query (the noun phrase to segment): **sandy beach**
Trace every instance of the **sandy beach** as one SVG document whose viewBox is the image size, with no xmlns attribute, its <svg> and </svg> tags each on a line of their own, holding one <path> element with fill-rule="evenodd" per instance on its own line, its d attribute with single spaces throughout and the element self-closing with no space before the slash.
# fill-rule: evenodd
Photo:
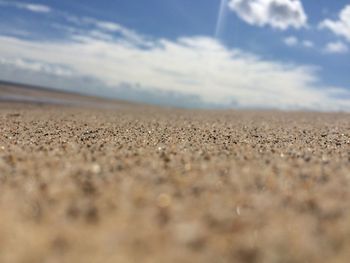
<svg viewBox="0 0 350 263">
<path fill-rule="evenodd" d="M 46 263 L 69 262 L 261 262 L 348 262 L 350 255 L 350 124 L 350 115 L 343 113 L 329 113 L 257 111 L 205 111 L 166 109 L 123 103 L 109 108 L 12 102 L 1 102 L 0 110 L 0 262 Z"/>
</svg>

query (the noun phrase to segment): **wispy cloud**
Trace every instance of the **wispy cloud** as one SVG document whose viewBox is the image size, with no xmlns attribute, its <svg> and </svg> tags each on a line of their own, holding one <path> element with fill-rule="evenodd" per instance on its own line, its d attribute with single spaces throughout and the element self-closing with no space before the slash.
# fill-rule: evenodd
<svg viewBox="0 0 350 263">
<path fill-rule="evenodd" d="M 295 36 L 289 36 L 283 39 L 284 44 L 290 47 L 294 47 L 298 46 L 306 48 L 311 48 L 315 47 L 315 43 L 309 40 L 300 40 Z"/>
<path fill-rule="evenodd" d="M 47 7 L 49 6 L 34 4 L 30 4 L 18 3 L 18 6 L 21 8 L 23 8 L 33 12 L 43 13 L 47 13 L 51 12 L 51 8 Z"/>
<path fill-rule="evenodd" d="M 302 43 L 303 46 L 307 48 L 313 48 L 315 45 L 313 41 L 308 40 L 304 40 Z"/>
<path fill-rule="evenodd" d="M 291 27 L 298 29 L 307 26 L 307 16 L 305 12 L 301 1 L 297 0 L 230 0 L 229 7 L 243 20 L 249 24 L 262 27 L 263 26 L 270 26 L 281 30 L 285 30 Z"/>
<path fill-rule="evenodd" d="M 287 37 L 283 40 L 286 45 L 289 46 L 295 46 L 299 44 L 299 41 L 297 37 L 293 36 L 288 36 L 290 37 Z"/>
<path fill-rule="evenodd" d="M 72 76 L 73 72 L 65 67 L 61 66 L 56 63 L 55 64 L 51 64 L 46 62 L 42 62 L 35 60 L 28 60 L 20 58 L 11 58 L 13 59 L 0 58 L 0 64 L 3 65 L 7 65 L 14 66 L 15 68 L 32 71 L 41 73 L 46 74 L 55 75 L 59 77 L 68 76 Z"/>
<path fill-rule="evenodd" d="M 40 4 L 30 3 L 14 1 L 0 1 L 0 5 L 6 6 L 10 6 L 21 9 L 25 9 L 25 10 L 37 13 L 49 13 L 53 10 L 48 6 Z"/>
<path fill-rule="evenodd" d="M 344 54 L 348 52 L 349 50 L 348 46 L 343 42 L 339 41 L 335 41 L 337 42 L 331 42 L 326 45 L 324 49 L 324 50 L 326 53 L 337 54 Z"/>
<path fill-rule="evenodd" d="M 145 37 L 140 34 L 136 33 L 136 32 L 121 25 L 113 22 L 101 20 L 89 17 L 80 17 L 64 13 L 60 13 L 61 16 L 73 25 L 69 27 L 71 32 L 74 31 L 78 31 L 83 27 L 88 27 L 91 31 L 83 37 L 82 35 L 76 36 L 80 39 L 87 37 L 91 37 L 91 33 L 97 36 L 102 36 L 106 39 L 110 39 L 112 34 L 118 34 L 118 36 L 125 40 L 143 45 L 147 45 L 149 44 Z"/>
</svg>

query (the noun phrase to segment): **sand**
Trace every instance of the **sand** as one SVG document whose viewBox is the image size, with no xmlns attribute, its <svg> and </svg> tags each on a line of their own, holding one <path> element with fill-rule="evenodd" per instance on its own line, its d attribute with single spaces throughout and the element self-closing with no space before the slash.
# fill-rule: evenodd
<svg viewBox="0 0 350 263">
<path fill-rule="evenodd" d="M 350 115 L 343 113 L 293 113 L 266 111 L 197 111 L 164 109 L 144 106 L 119 106 L 113 109 L 102 109 L 73 106 L 0 103 L 0 262 L 8 263 L 103 262 L 248 262 L 287 262 L 350 262 Z"/>
</svg>

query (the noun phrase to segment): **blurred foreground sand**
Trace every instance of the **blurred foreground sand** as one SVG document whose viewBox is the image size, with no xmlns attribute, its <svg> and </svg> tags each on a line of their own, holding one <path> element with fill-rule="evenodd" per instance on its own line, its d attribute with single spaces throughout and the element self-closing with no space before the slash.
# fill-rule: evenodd
<svg viewBox="0 0 350 263">
<path fill-rule="evenodd" d="M 140 106 L 101 110 L 73 107 L 1 103 L 0 111 L 0 263 L 21 262 L 25 263 L 82 262 L 249 262 L 350 262 L 350 116 L 345 114 L 293 113 L 233 111 L 192 111 L 161 109 Z"/>
</svg>

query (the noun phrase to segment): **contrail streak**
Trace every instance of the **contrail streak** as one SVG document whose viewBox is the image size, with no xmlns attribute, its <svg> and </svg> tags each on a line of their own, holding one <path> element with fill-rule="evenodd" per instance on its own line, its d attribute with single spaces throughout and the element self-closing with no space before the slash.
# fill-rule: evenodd
<svg viewBox="0 0 350 263">
<path fill-rule="evenodd" d="M 226 14 L 227 7 L 228 3 L 228 0 L 221 0 L 220 8 L 218 16 L 217 25 L 216 23 L 215 38 L 218 39 L 219 39 L 223 30 Z"/>
</svg>

